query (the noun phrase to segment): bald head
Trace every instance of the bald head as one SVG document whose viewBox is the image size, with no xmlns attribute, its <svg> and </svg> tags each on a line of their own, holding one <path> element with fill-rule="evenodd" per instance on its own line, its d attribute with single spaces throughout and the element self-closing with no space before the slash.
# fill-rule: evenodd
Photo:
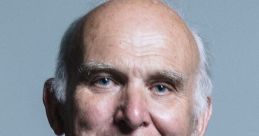
<svg viewBox="0 0 259 136">
<path fill-rule="evenodd" d="M 188 28 L 184 22 L 177 14 L 177 13 L 162 2 L 158 0 L 111 0 L 98 7 L 91 12 L 87 15 L 85 24 L 84 33 L 84 46 L 102 44 L 99 42 L 108 42 L 103 40 L 109 40 L 114 39 L 111 37 L 120 37 L 125 41 L 116 41 L 119 42 L 131 43 L 131 47 L 136 46 L 141 46 L 141 44 L 136 42 L 144 43 L 152 39 L 163 39 L 172 46 L 178 46 L 179 51 L 178 56 L 181 54 L 186 54 L 187 56 L 182 57 L 180 61 L 184 61 L 188 60 L 190 63 L 186 67 L 194 69 L 196 68 L 199 60 L 198 50 L 194 39 L 191 32 Z"/>
<path fill-rule="evenodd" d="M 68 110 L 73 117 L 64 117 L 70 121 L 63 121 L 61 126 L 66 126 L 65 134 L 71 135 L 170 135 L 180 136 L 185 135 L 203 135 L 205 131 L 210 114 L 210 104 L 207 95 L 200 94 L 199 88 L 207 89 L 204 83 L 210 82 L 206 69 L 206 57 L 201 57 L 204 53 L 199 37 L 195 37 L 184 22 L 175 11 L 159 0 L 110 0 L 94 9 L 76 22 L 70 29 L 65 37 L 61 47 L 56 75 L 54 82 L 54 91 L 59 100 L 69 99 L 67 103 L 71 106 Z M 199 99 L 206 104 L 206 110 L 197 116 L 200 110 L 194 111 L 200 104 L 196 101 Z"/>
</svg>

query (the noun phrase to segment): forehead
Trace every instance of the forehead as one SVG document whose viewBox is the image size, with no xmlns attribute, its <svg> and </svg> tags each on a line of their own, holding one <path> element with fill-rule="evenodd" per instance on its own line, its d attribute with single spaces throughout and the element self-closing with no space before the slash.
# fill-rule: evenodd
<svg viewBox="0 0 259 136">
<path fill-rule="evenodd" d="M 198 57 L 197 47 L 191 33 L 185 24 L 176 13 L 168 8 L 155 3 L 144 4 L 139 3 L 135 4 L 129 3 L 123 4 L 113 3 L 113 5 L 105 5 L 96 9 L 87 17 L 84 29 L 83 41 L 86 48 L 85 55 L 85 61 L 92 59 L 102 59 L 102 61 L 110 61 L 116 59 L 114 58 L 120 59 L 125 62 L 130 58 L 141 61 L 147 61 L 147 58 L 159 61 L 167 61 L 174 65 L 179 69 L 186 72 L 193 72 L 196 68 L 199 60 Z M 123 55 L 123 59 L 117 57 Z M 142 57 L 147 55 L 148 57 Z"/>
</svg>

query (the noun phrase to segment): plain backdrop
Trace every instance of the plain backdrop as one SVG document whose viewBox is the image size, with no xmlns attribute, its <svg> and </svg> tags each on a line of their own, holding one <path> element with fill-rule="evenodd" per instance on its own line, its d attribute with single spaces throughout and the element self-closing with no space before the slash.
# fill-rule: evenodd
<svg viewBox="0 0 259 136">
<path fill-rule="evenodd" d="M 71 22 L 84 14 L 100 2 L 92 0 L 46 0 L 42 1 L 30 0 L 0 0 L 0 92 L 0 136 L 50 136 L 55 135 L 49 126 L 42 101 L 42 89 L 44 81 L 48 78 L 53 76 L 58 48 L 63 34 Z M 206 136 L 259 136 L 259 25 L 259 1 L 255 0 L 195 0 L 191 1 L 183 0 L 167 1 L 170 4 L 175 3 L 174 5 L 192 28 L 199 32 L 210 52 L 211 52 L 212 74 L 214 84 L 213 97 L 213 115 Z"/>
</svg>

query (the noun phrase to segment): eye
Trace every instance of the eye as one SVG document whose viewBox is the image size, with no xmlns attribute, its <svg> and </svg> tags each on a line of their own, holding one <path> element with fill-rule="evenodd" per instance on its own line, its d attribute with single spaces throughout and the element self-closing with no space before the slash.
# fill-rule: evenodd
<svg viewBox="0 0 259 136">
<path fill-rule="evenodd" d="M 109 85 L 110 82 L 111 84 L 111 80 L 110 79 L 105 77 L 106 78 L 101 78 L 96 81 L 96 84 L 104 86 Z"/>
<path fill-rule="evenodd" d="M 115 85 L 116 85 L 113 80 L 109 77 L 96 77 L 91 83 L 91 85 L 96 87 L 103 88 L 110 88 L 114 86 Z"/>
<path fill-rule="evenodd" d="M 157 83 L 153 84 L 150 88 L 151 91 L 157 95 L 164 95 L 168 94 L 172 91 L 173 91 L 172 87 L 169 87 L 171 86 L 166 84 L 166 83 Z"/>
</svg>

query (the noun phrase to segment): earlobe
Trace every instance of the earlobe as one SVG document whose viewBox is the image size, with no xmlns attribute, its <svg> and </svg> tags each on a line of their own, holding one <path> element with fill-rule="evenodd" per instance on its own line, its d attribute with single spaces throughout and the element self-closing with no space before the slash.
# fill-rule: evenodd
<svg viewBox="0 0 259 136">
<path fill-rule="evenodd" d="M 207 97 L 207 106 L 203 113 L 201 114 L 198 120 L 198 124 L 197 128 L 199 135 L 199 136 L 203 136 L 204 135 L 208 125 L 208 123 L 210 119 L 212 112 L 212 106 L 211 97 Z"/>
<path fill-rule="evenodd" d="M 53 88 L 52 85 L 53 78 L 50 78 L 45 82 L 43 90 L 43 101 L 45 108 L 49 123 L 56 135 L 62 135 L 64 132 L 64 125 L 61 116 L 61 110 L 62 106 L 60 102 L 57 99 L 54 94 Z"/>
</svg>

